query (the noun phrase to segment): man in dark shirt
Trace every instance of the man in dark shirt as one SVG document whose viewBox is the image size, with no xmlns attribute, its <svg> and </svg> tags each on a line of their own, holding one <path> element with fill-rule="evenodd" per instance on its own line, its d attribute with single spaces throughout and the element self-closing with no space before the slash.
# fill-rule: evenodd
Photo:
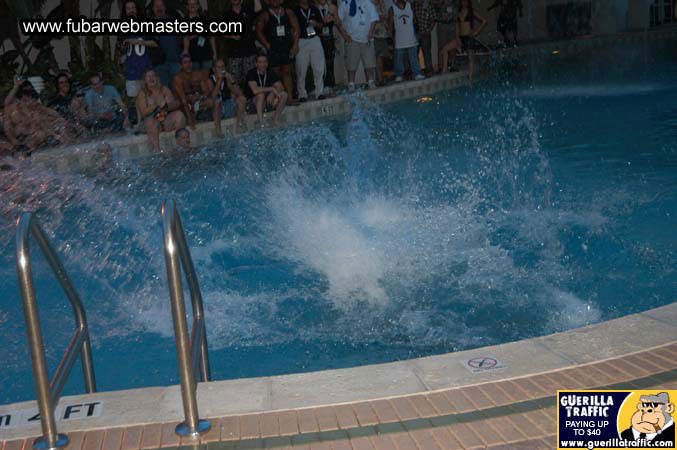
<svg viewBox="0 0 677 450">
<path fill-rule="evenodd" d="M 280 80 L 273 70 L 268 69 L 268 59 L 266 55 L 258 55 L 256 61 L 256 68 L 249 71 L 246 77 L 246 94 L 249 98 L 253 98 L 255 103 L 260 127 L 264 126 L 263 116 L 265 105 L 275 109 L 273 126 L 281 126 L 281 115 L 286 105 L 288 96 Z"/>
<path fill-rule="evenodd" d="M 180 71 L 180 64 L 181 50 L 179 37 L 174 35 L 170 36 L 164 35 L 160 35 L 155 38 L 162 50 L 165 61 L 153 68 L 160 78 L 163 85 L 170 86 L 174 78 Z M 164 0 L 153 0 L 152 6 L 153 18 L 159 20 L 173 20 L 167 12 Z"/>
<path fill-rule="evenodd" d="M 296 16 L 292 10 L 282 5 L 282 0 L 268 0 L 268 10 L 261 11 L 256 26 L 257 38 L 266 50 L 270 65 L 282 79 L 289 101 L 293 104 L 292 65 L 293 60 L 299 49 L 298 43 L 300 32 Z"/>
<path fill-rule="evenodd" d="M 241 0 L 231 0 L 231 9 L 225 13 L 223 20 L 227 22 L 241 22 L 243 26 L 243 31 L 241 35 L 225 36 L 223 38 L 224 42 L 228 49 L 229 72 L 238 84 L 242 84 L 245 80 L 247 73 L 256 67 L 256 59 L 257 49 L 255 43 L 255 25 L 256 15 L 262 10 L 261 0 L 254 0 L 254 8 L 248 8 L 243 5 Z"/>
<path fill-rule="evenodd" d="M 79 96 L 74 94 L 71 89 L 70 77 L 65 73 L 60 73 L 56 79 L 57 94 L 49 101 L 48 106 L 56 111 L 69 122 L 69 125 L 73 126 L 77 134 L 82 134 L 85 130 L 81 124 L 85 119 L 87 114 L 85 105 L 84 96 Z"/>
</svg>

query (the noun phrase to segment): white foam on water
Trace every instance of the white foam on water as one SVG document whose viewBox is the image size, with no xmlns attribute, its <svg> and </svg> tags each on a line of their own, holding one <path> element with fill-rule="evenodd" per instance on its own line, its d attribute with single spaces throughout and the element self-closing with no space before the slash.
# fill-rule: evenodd
<svg viewBox="0 0 677 450">
<path fill-rule="evenodd" d="M 339 305 L 351 298 L 360 298 L 372 303 L 384 304 L 388 299 L 383 285 L 386 261 L 381 248 L 376 247 L 360 224 L 349 220 L 344 211 L 324 201 L 314 202 L 303 197 L 289 185 L 279 184 L 270 189 L 268 205 L 272 221 L 272 230 L 279 243 L 279 256 L 294 260 L 323 275 L 329 282 L 329 296 Z"/>
<path fill-rule="evenodd" d="M 553 287 L 545 292 L 547 296 L 541 300 L 552 306 L 550 317 L 548 319 L 550 326 L 554 331 L 561 331 L 580 327 L 594 323 L 599 322 L 601 318 L 601 313 L 593 302 L 584 300 L 571 293 Z"/>
</svg>

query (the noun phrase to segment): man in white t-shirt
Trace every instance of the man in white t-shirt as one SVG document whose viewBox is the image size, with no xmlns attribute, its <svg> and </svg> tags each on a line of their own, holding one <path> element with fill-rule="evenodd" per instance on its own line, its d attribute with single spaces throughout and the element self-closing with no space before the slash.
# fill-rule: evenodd
<svg viewBox="0 0 677 450">
<path fill-rule="evenodd" d="M 354 90 L 355 84 L 355 76 L 360 60 L 363 62 L 369 87 L 375 87 L 375 55 L 373 39 L 375 26 L 379 19 L 378 13 L 371 0 L 339 0 L 338 11 L 341 24 L 338 28 L 346 42 L 346 63 L 349 82 L 349 90 Z"/>
</svg>

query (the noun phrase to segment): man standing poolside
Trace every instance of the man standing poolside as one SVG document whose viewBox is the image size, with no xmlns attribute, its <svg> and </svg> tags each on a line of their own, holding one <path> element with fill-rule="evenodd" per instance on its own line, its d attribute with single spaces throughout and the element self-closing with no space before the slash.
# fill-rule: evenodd
<svg viewBox="0 0 677 450">
<path fill-rule="evenodd" d="M 256 66 L 256 61 L 257 49 L 255 43 L 256 36 L 254 27 L 256 16 L 262 9 L 261 0 L 254 0 L 254 9 L 246 7 L 242 4 L 242 0 L 230 0 L 231 7 L 229 11 L 225 13 L 223 20 L 227 22 L 241 22 L 243 25 L 243 31 L 242 35 L 230 35 L 222 37 L 224 43 L 228 50 L 228 68 L 230 73 L 234 78 L 238 85 L 244 83 L 247 73 Z"/>
<path fill-rule="evenodd" d="M 181 54 L 180 43 L 178 36 L 159 35 L 155 38 L 163 52 L 164 62 L 153 67 L 160 78 L 163 85 L 169 86 L 174 78 L 180 72 L 180 58 Z M 166 21 L 173 19 L 167 13 L 164 0 L 153 0 L 152 6 L 153 18 Z"/>
<path fill-rule="evenodd" d="M 300 103 L 308 100 L 308 95 L 306 89 L 306 78 L 309 64 L 312 68 L 316 99 L 324 99 L 324 82 L 325 60 L 324 51 L 318 34 L 321 33 L 323 20 L 319 10 L 307 0 L 298 0 L 298 7 L 294 9 L 299 25 L 300 32 L 299 49 L 296 59 L 297 89 Z"/>
<path fill-rule="evenodd" d="M 375 60 L 374 37 L 375 27 L 380 18 L 372 0 L 340 0 L 338 9 L 340 22 L 340 31 L 346 43 L 346 61 L 349 83 L 349 91 L 353 91 L 355 87 L 355 79 L 356 71 L 360 61 L 363 61 L 369 88 L 375 87 Z"/>
</svg>

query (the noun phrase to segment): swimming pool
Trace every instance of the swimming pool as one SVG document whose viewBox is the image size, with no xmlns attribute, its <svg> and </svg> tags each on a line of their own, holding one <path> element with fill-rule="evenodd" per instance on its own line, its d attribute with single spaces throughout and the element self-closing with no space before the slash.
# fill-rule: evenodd
<svg viewBox="0 0 677 450">
<path fill-rule="evenodd" d="M 98 390 L 178 383 L 162 245 L 160 207 L 166 197 L 177 199 L 204 295 L 213 378 L 218 379 L 270 375 L 376 363 L 464 349 L 551 333 L 632 313 L 676 300 L 677 222 L 677 56 L 669 53 L 675 42 L 652 43 L 658 47 L 614 47 L 567 59 L 552 57 L 501 65 L 499 76 L 474 88 L 381 107 L 370 106 L 356 96 L 353 116 L 249 135 L 191 155 L 122 162 L 103 173 L 54 174 L 28 166 L 0 173 L 0 331 L 4 386 L 0 404 L 35 398 L 14 264 L 14 220 L 21 209 L 35 212 L 50 236 L 85 303 L 92 334 Z M 35 256 L 34 271 L 51 371 L 70 338 L 70 308 L 41 257 Z M 66 393 L 80 389 L 79 371 L 76 367 Z"/>
</svg>

